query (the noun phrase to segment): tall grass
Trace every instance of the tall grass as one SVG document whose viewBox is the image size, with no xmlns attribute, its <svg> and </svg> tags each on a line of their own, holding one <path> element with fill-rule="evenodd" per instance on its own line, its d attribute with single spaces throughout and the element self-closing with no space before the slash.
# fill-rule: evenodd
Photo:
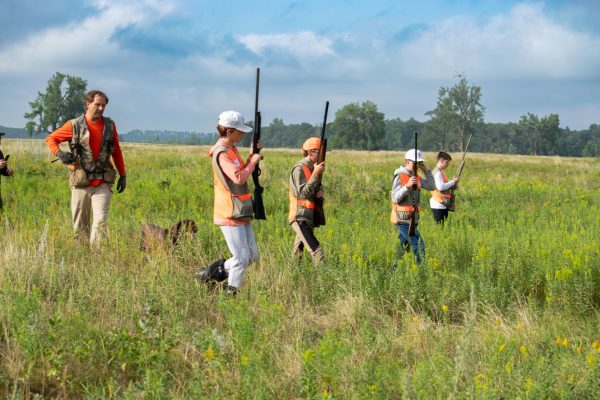
<svg viewBox="0 0 600 400">
<path fill-rule="evenodd" d="M 287 185 L 289 170 L 301 156 L 297 151 L 267 149 L 262 166 L 268 220 L 253 223 L 262 259 L 248 270 L 242 291 L 236 299 L 194 281 L 193 271 L 218 257 L 230 256 L 219 229 L 212 224 L 212 173 L 206 147 L 123 145 L 129 185 L 124 193 L 114 195 L 109 218 L 110 237 L 92 251 L 72 240 L 66 170 L 51 159 L 40 142 L 4 141 L 3 152 L 10 152 L 15 176 L 1 183 L 5 205 L 0 224 L 0 321 L 2 333 L 0 344 L 0 396 L 7 398 L 352 398 L 594 398 L 600 391 L 600 246 L 599 242 L 600 160 L 470 154 L 461 185 L 458 209 L 444 227 L 435 225 L 429 212 L 425 210 L 420 228 L 427 245 L 427 258 L 419 267 L 408 254 L 394 266 L 398 239 L 389 219 L 389 196 L 393 170 L 400 165 L 403 152 L 329 152 L 325 177 L 327 225 L 315 231 L 326 251 L 326 264 L 314 267 L 308 255 L 299 261 L 290 257 L 293 234 L 287 223 Z M 144 254 L 139 249 L 139 226 L 146 221 L 167 227 L 183 217 L 196 220 L 200 232 L 173 250 Z"/>
</svg>

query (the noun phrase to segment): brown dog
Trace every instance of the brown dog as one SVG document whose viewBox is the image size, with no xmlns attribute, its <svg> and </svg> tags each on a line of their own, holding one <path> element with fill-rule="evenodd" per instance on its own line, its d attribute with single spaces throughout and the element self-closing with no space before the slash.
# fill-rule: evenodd
<svg viewBox="0 0 600 400">
<path fill-rule="evenodd" d="M 197 226 L 193 220 L 186 219 L 176 223 L 168 229 L 164 229 L 159 226 L 152 224 L 143 224 L 141 228 L 141 249 L 144 251 L 151 251 L 167 244 L 172 246 L 176 245 L 179 240 L 181 235 L 188 233 L 194 235 L 197 231 Z"/>
</svg>

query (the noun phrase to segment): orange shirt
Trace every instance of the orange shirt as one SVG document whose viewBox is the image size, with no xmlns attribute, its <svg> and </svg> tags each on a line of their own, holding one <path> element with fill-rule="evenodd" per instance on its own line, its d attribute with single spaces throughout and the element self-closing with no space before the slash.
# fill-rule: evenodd
<svg viewBox="0 0 600 400">
<path fill-rule="evenodd" d="M 58 152 L 60 143 L 71 140 L 73 136 L 73 130 L 71 122 L 67 121 L 64 125 L 48 135 L 45 141 L 51 153 L 55 155 Z M 90 147 L 94 158 L 96 161 L 101 148 L 104 123 L 102 117 L 94 122 L 85 117 L 86 124 L 87 124 L 90 136 Z M 115 123 L 113 135 L 113 149 L 112 158 L 118 173 L 122 176 L 126 174 L 125 166 L 123 156 L 120 147 Z M 99 179 L 92 180 L 88 186 L 99 186 L 104 180 Z"/>
</svg>

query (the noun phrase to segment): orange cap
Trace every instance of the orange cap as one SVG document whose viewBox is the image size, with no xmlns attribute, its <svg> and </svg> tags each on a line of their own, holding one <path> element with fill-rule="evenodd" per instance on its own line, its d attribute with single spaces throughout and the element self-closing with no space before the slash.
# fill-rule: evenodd
<svg viewBox="0 0 600 400">
<path fill-rule="evenodd" d="M 320 138 L 315 137 L 311 137 L 305 141 L 302 147 L 302 150 L 307 151 L 315 149 L 320 149 L 321 145 L 321 141 Z"/>
</svg>

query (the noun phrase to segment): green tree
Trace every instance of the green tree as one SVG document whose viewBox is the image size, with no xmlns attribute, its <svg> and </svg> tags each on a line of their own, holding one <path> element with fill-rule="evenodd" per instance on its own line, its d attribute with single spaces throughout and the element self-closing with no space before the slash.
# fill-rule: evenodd
<svg viewBox="0 0 600 400">
<path fill-rule="evenodd" d="M 431 116 L 433 121 L 432 128 L 439 130 L 438 141 L 443 149 L 448 145 L 448 135 L 452 133 L 456 135 L 455 139 L 458 143 L 459 150 L 464 151 L 467 139 L 475 130 L 478 124 L 482 123 L 485 110 L 485 108 L 481 103 L 481 88 L 477 86 L 470 86 L 466 78 L 462 77 L 459 83 L 452 87 L 443 87 L 439 88 L 437 108 L 425 114 Z"/>
<path fill-rule="evenodd" d="M 335 118 L 332 126 L 334 133 L 331 142 L 332 146 L 338 148 L 348 148 L 355 149 L 376 150 L 381 149 L 385 136 L 385 131 L 384 114 L 378 111 L 376 104 L 370 101 L 366 101 L 361 104 L 357 103 L 352 103 L 345 106 L 336 112 Z"/>
<path fill-rule="evenodd" d="M 595 157 L 600 156 L 600 125 L 596 124 L 592 124 L 589 128 L 589 137 L 582 151 L 582 155 L 585 157 Z"/>
<path fill-rule="evenodd" d="M 33 101 L 29 103 L 31 111 L 23 115 L 27 121 L 25 128 L 30 135 L 37 135 L 43 132 L 48 132 L 53 131 L 70 119 L 77 117 L 85 112 L 85 103 L 84 99 L 87 85 L 88 82 L 77 76 L 70 76 L 57 72 L 50 78 L 45 92 L 38 92 L 37 98 Z"/>
<path fill-rule="evenodd" d="M 436 109 L 426 112 L 425 115 L 431 117 L 430 121 L 426 125 L 426 134 L 435 137 L 440 150 L 447 150 L 448 140 L 450 135 L 454 130 L 457 123 L 457 117 L 454 110 L 452 98 L 447 95 L 447 88 L 440 88 L 438 95 L 438 100 Z"/>
<path fill-rule="evenodd" d="M 540 118 L 536 115 L 529 113 L 525 116 L 521 116 L 518 125 L 519 130 L 527 139 L 531 147 L 531 151 L 533 155 L 544 154 L 553 154 L 556 150 L 556 145 L 560 131 L 559 124 L 559 117 L 557 114 L 553 114 Z"/>
</svg>

